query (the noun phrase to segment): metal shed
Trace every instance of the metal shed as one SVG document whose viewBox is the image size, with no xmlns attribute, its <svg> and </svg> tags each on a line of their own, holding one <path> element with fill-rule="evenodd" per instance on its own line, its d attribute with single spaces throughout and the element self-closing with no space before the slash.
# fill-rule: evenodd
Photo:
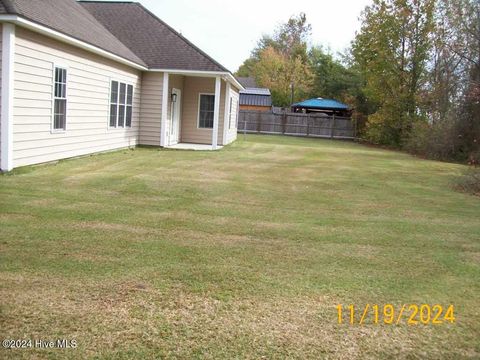
<svg viewBox="0 0 480 360">
<path fill-rule="evenodd" d="M 271 110 L 272 103 L 272 99 L 271 94 L 269 89 L 256 87 L 257 86 L 253 78 L 238 78 L 238 80 L 245 88 L 245 90 L 240 91 L 240 110 L 248 110 L 267 111 Z"/>
</svg>

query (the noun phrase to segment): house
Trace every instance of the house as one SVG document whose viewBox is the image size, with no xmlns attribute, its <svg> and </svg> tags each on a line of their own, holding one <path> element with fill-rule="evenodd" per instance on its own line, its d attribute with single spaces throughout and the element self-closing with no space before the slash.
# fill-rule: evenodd
<svg viewBox="0 0 480 360">
<path fill-rule="evenodd" d="M 245 89 L 240 91 L 240 110 L 270 111 L 271 111 L 272 107 L 272 100 L 270 90 L 266 88 L 259 88 L 256 83 L 254 79 L 250 77 L 239 77 L 238 80 Z"/>
<path fill-rule="evenodd" d="M 345 117 L 351 117 L 351 109 L 347 105 L 335 100 L 331 99 L 326 99 L 319 97 L 292 104 L 291 107 L 292 112 L 315 113 L 322 113 L 328 115 L 335 115 Z"/>
<path fill-rule="evenodd" d="M 5 172 L 17 167 L 139 145 L 174 147 L 184 143 L 210 149 L 217 149 L 236 140 L 239 103 L 239 92 L 243 87 L 228 70 L 138 3 L 120 2 L 60 0 L 0 0 L 1 52 L 0 168 Z"/>
</svg>

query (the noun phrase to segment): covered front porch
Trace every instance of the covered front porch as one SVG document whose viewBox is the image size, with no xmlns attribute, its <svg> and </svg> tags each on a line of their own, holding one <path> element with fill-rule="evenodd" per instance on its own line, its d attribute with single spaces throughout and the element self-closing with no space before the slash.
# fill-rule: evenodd
<svg viewBox="0 0 480 360">
<path fill-rule="evenodd" d="M 150 72 L 144 74 L 142 81 L 142 95 L 140 137 L 140 144 L 161 146 L 167 148 L 197 150 L 217 150 L 236 139 L 239 96 L 239 86 L 231 74 L 224 74 L 206 72 L 170 71 Z"/>
</svg>

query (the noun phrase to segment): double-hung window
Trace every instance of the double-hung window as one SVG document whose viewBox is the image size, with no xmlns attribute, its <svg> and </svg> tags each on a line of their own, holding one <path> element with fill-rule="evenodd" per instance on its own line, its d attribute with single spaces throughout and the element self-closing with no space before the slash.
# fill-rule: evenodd
<svg viewBox="0 0 480 360">
<path fill-rule="evenodd" d="M 199 104 L 199 108 L 198 127 L 201 128 L 213 128 L 214 112 L 215 96 L 211 94 L 200 94 Z"/>
<path fill-rule="evenodd" d="M 133 95 L 133 86 L 128 84 L 116 81 L 111 81 L 110 108 L 110 113 L 109 126 L 114 128 L 118 127 L 122 128 L 125 127 L 131 127 L 132 117 Z"/>
<path fill-rule="evenodd" d="M 232 122 L 233 124 L 232 117 L 233 99 L 234 98 L 230 97 L 229 106 L 229 126 L 230 130 L 232 127 Z"/>
<path fill-rule="evenodd" d="M 54 92 L 54 98 L 53 121 L 53 130 L 61 131 L 66 129 L 66 121 L 67 99 L 67 93 L 66 95 L 67 87 L 67 69 L 59 67 L 55 67 Z"/>
<path fill-rule="evenodd" d="M 235 128 L 239 129 L 238 128 L 239 116 L 239 109 L 240 111 L 239 103 L 239 99 L 237 99 L 236 102 L 236 109 L 235 124 Z"/>
</svg>

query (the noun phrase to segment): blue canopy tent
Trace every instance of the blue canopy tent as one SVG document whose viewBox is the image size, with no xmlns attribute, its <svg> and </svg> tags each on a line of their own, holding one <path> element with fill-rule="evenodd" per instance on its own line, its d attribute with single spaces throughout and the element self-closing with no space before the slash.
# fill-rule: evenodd
<svg viewBox="0 0 480 360">
<path fill-rule="evenodd" d="M 306 113 L 317 112 L 324 113 L 330 115 L 346 116 L 347 117 L 351 116 L 351 109 L 347 105 L 335 100 L 331 99 L 318 98 L 314 98 L 295 103 L 291 105 L 292 112 L 301 112 Z"/>
</svg>

